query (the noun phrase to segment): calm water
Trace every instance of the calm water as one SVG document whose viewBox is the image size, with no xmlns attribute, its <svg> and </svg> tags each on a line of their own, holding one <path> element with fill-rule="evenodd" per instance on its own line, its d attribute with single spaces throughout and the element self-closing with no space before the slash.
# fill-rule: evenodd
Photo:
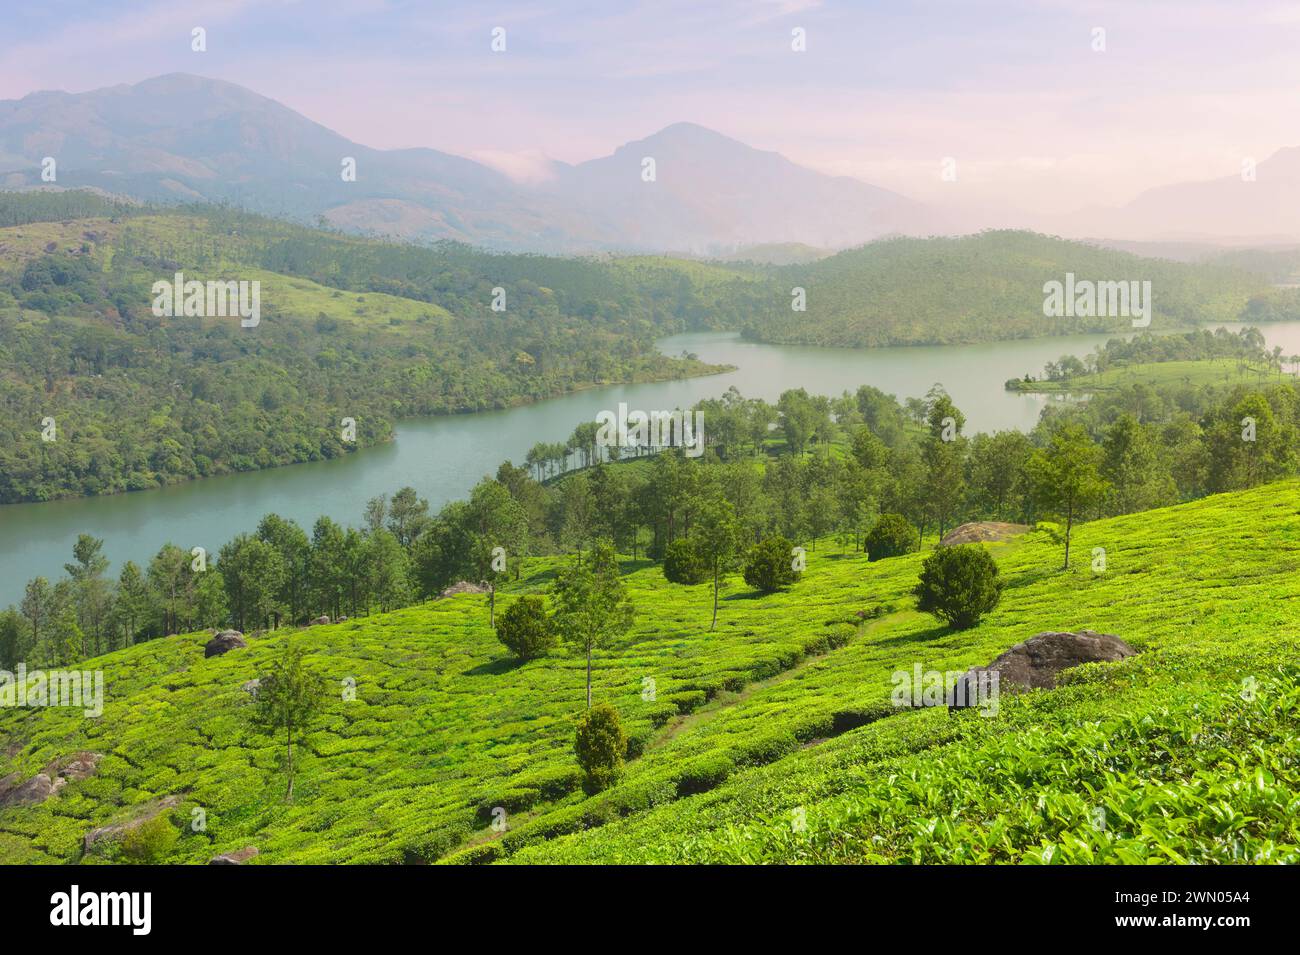
<svg viewBox="0 0 1300 955">
<path fill-rule="evenodd" d="M 306 530 L 323 513 L 345 523 L 358 523 L 366 499 L 410 484 L 435 508 L 465 495 L 474 484 L 508 458 L 520 464 L 533 443 L 564 440 L 578 423 L 625 400 L 631 409 L 654 410 L 688 406 L 700 398 L 719 396 L 733 384 L 746 396 L 774 401 L 784 389 L 803 386 L 812 393 L 834 395 L 867 383 L 902 398 L 923 396 L 934 383 L 941 382 L 967 416 L 969 432 L 1032 427 L 1048 397 L 1005 393 L 1005 379 L 1041 371 L 1044 364 L 1065 354 L 1086 354 L 1110 336 L 1080 336 L 968 346 L 934 346 L 861 350 L 748 344 L 731 333 L 678 335 L 659 343 L 669 355 L 691 350 L 705 361 L 735 365 L 735 372 L 685 381 L 600 388 L 512 410 L 404 421 L 398 426 L 396 442 L 334 460 L 203 480 L 153 491 L 47 503 L 0 506 L 0 608 L 18 600 L 27 580 L 37 575 L 59 577 L 79 532 L 101 537 L 115 571 L 126 558 L 143 565 L 169 540 L 188 550 L 197 544 L 212 553 L 236 533 L 251 530 L 264 513 L 275 512 L 299 522 Z M 1300 322 L 1265 326 L 1266 338 L 1289 354 L 1300 353 Z"/>
</svg>

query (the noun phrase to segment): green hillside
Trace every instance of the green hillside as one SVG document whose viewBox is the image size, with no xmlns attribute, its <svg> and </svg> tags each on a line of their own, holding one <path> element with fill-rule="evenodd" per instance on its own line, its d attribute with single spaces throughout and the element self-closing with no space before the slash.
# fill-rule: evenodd
<svg viewBox="0 0 1300 955">
<path fill-rule="evenodd" d="M 637 616 L 632 632 L 595 657 L 595 696 L 616 704 L 631 735 L 625 778 L 613 788 L 590 798 L 579 790 L 571 738 L 583 701 L 583 659 L 563 651 L 517 665 L 492 635 L 483 596 L 465 595 L 385 615 L 251 638 L 249 648 L 204 660 L 205 633 L 153 640 L 80 665 L 105 670 L 106 706 L 98 721 L 64 710 L 0 711 L 0 777 L 25 778 L 80 750 L 104 754 L 96 772 L 36 806 L 0 808 L 0 862 L 92 862 L 115 857 L 111 840 L 81 854 L 84 834 L 172 795 L 183 834 L 166 861 L 195 862 L 252 844 L 260 862 L 577 861 L 1298 861 L 1300 682 L 1300 483 L 1294 480 L 1076 527 L 1076 568 L 1064 574 L 1050 528 L 992 546 L 1007 586 L 1000 606 L 975 630 L 952 634 L 910 607 L 921 554 L 870 563 L 860 553 L 810 550 L 806 575 L 788 592 L 760 598 L 734 576 L 726 582 L 717 631 L 708 633 L 709 586 L 673 586 L 648 562 L 624 565 Z M 1060 690 L 1002 699 L 997 717 L 891 707 L 891 674 L 900 669 L 964 670 L 1041 631 L 1086 628 L 1119 635 L 1141 652 L 1128 662 L 1082 668 Z M 356 700 L 333 699 L 303 755 L 292 804 L 285 803 L 277 742 L 252 730 L 245 682 L 258 677 L 286 639 L 309 647 L 308 666 L 340 687 L 355 680 Z M 537 558 L 497 604 L 548 584 L 556 562 Z M 1106 571 L 1090 572 L 1086 556 L 1105 547 Z M 509 813 L 504 835 L 489 826 L 494 806 Z M 196 807 L 207 813 L 203 832 L 187 826 Z"/>
<path fill-rule="evenodd" d="M 1064 282 L 1067 272 L 1090 281 L 1150 281 L 1153 312 L 1150 328 L 1156 330 L 1227 321 L 1263 321 L 1300 316 L 1294 291 L 1273 289 L 1265 276 L 1225 265 L 1184 263 L 1141 257 L 1084 243 L 1020 231 L 992 231 L 966 237 L 880 240 L 810 264 L 773 270 L 783 296 L 779 304 L 762 310 L 744 327 L 748 337 L 764 342 L 859 347 L 905 344 L 945 344 L 1131 330 L 1131 319 L 1123 317 L 1045 317 L 1043 285 L 1050 281 Z M 801 313 L 791 309 L 791 288 L 805 288 L 808 308 Z"/>
</svg>

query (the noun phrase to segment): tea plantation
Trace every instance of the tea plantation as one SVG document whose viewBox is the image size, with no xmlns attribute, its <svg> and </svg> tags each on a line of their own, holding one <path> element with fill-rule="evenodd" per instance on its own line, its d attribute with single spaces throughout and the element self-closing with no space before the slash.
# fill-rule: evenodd
<svg viewBox="0 0 1300 955">
<path fill-rule="evenodd" d="M 1072 571 L 1060 571 L 1061 549 L 1048 527 L 991 547 L 1006 585 L 1001 604 L 977 628 L 954 634 L 913 609 L 911 594 L 923 553 L 875 562 L 834 548 L 809 551 L 807 572 L 789 591 L 760 597 L 735 576 L 727 579 L 716 631 L 709 632 L 711 587 L 670 585 L 656 564 L 628 561 L 625 577 L 638 613 L 631 632 L 595 658 L 594 696 L 617 705 L 631 740 L 622 781 L 595 797 L 583 794 L 571 746 L 584 700 L 584 658 L 563 649 L 521 665 L 512 660 L 488 626 L 486 596 L 464 595 L 385 615 L 251 638 L 247 648 L 204 660 L 205 633 L 153 640 L 81 665 L 105 670 L 105 708 L 99 720 L 68 709 L 0 711 L 0 774 L 25 778 L 80 750 L 104 754 L 96 770 L 39 804 L 0 809 L 0 862 L 103 862 L 118 858 L 111 839 L 83 849 L 86 832 L 129 817 L 164 796 L 180 797 L 172 816 L 182 833 L 166 862 L 201 863 L 219 853 L 256 845 L 255 863 L 442 862 L 1300 862 L 1300 482 L 1290 481 L 1076 527 Z M 1079 667 L 1056 690 L 1001 697 L 996 715 L 891 705 L 894 671 L 966 669 L 1041 631 L 1086 629 L 1119 635 L 1140 652 L 1128 661 Z M 303 750 L 292 803 L 286 803 L 281 744 L 253 728 L 247 689 L 286 639 L 308 646 L 307 664 L 339 688 Z M 536 558 L 498 600 L 498 613 L 518 594 L 545 590 L 557 563 Z"/>
</svg>

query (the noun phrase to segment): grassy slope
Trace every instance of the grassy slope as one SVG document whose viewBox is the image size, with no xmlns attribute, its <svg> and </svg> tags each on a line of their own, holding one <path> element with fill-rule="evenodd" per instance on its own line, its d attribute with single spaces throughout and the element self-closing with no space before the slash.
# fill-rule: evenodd
<svg viewBox="0 0 1300 955">
<path fill-rule="evenodd" d="M 1232 386 L 1237 384 L 1260 387 L 1294 380 L 1290 374 L 1256 366 L 1243 366 L 1235 359 L 1205 359 L 1197 360 L 1144 363 L 1112 368 L 1096 374 L 1082 375 L 1057 381 L 1020 382 L 1015 390 L 1028 393 L 1083 393 L 1108 391 L 1139 383 L 1154 387 L 1177 385 L 1199 386 L 1208 385 Z"/>
<path fill-rule="evenodd" d="M 208 813 L 207 833 L 184 833 L 173 861 L 201 862 L 214 853 L 254 843 L 265 862 L 429 859 L 547 861 L 1040 859 L 1048 845 L 1057 858 L 1294 858 L 1297 839 L 1296 689 L 1269 690 L 1279 666 L 1300 661 L 1300 482 L 1289 482 L 1173 508 L 1089 524 L 1078 531 L 1076 570 L 1061 574 L 1059 548 L 1041 531 L 995 548 L 1008 587 L 1000 608 L 975 631 L 951 635 L 906 607 L 921 555 L 870 564 L 858 555 L 813 550 L 806 577 L 790 592 L 756 600 L 736 578 L 727 587 L 717 633 L 707 634 L 708 587 L 671 587 L 656 567 L 640 564 L 627 577 L 640 612 L 633 634 L 596 660 L 595 690 L 621 707 L 640 751 L 619 787 L 591 799 L 574 790 L 569 743 L 582 696 L 582 660 L 564 653 L 515 667 L 488 630 L 482 597 L 460 597 L 383 616 L 251 641 L 250 649 L 203 661 L 201 635 L 167 638 L 104 657 L 108 704 L 99 722 L 61 711 L 0 713 L 0 773 L 33 774 L 54 758 L 82 748 L 108 753 L 97 774 L 37 807 L 0 810 L 0 861 L 76 861 L 83 832 L 151 798 L 176 792 Z M 1085 627 L 1120 634 L 1144 654 L 1053 693 L 1003 701 L 999 717 L 890 709 L 890 674 L 897 669 L 961 670 L 1041 630 Z M 333 703 L 302 764 L 294 805 L 284 806 L 276 746 L 248 729 L 242 683 L 255 675 L 276 644 L 288 638 L 310 642 L 312 665 L 335 680 L 356 679 L 357 701 Z M 855 611 L 885 606 L 846 647 L 827 651 L 816 642 Z M 480 805 L 508 807 L 511 830 L 499 838 L 475 812 Z M 552 564 L 536 560 L 517 591 L 545 585 Z M 1107 571 L 1093 576 L 1085 561 L 1095 546 L 1107 548 Z M 1247 676 L 1260 681 L 1258 702 L 1245 705 L 1236 696 Z M 1089 828 L 1097 804 L 1107 807 L 1107 833 Z M 789 825 L 796 807 L 807 813 L 807 834 Z M 657 702 L 641 699 L 646 676 L 656 682 Z"/>
</svg>

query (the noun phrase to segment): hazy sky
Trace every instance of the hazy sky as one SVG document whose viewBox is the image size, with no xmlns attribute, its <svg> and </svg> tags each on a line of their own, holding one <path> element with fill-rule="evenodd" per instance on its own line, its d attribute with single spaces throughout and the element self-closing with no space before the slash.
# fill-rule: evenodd
<svg viewBox="0 0 1300 955">
<path fill-rule="evenodd" d="M 0 30 L 0 99 L 52 88 L 79 91 L 178 71 L 221 77 L 268 95 L 357 141 L 377 147 L 427 146 L 471 156 L 527 176 L 542 156 L 580 162 L 680 120 L 694 121 L 823 171 L 853 175 L 922 199 L 1006 203 L 1047 212 L 1120 202 L 1155 184 L 1238 174 L 1243 157 L 1263 159 L 1280 147 L 1300 144 L 1300 3 L 1235 0 L 1030 0 L 885 3 L 839 0 L 715 0 L 461 2 L 236 0 L 226 2 L 69 0 L 5 1 Z M 208 52 L 191 52 L 190 30 L 206 28 Z M 942 158 L 957 159 L 957 183 L 941 181 Z M 491 52 L 491 30 L 505 27 L 507 51 Z M 791 51 L 791 30 L 806 30 L 807 52 Z M 1094 51 L 1094 28 L 1105 29 L 1105 52 Z"/>
</svg>

